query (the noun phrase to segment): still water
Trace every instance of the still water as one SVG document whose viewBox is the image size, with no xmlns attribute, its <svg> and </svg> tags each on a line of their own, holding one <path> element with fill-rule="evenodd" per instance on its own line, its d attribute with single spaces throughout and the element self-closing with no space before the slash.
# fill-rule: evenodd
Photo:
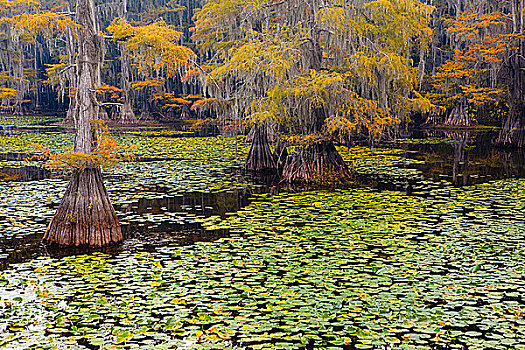
<svg viewBox="0 0 525 350">
<path fill-rule="evenodd" d="M 127 237 L 123 243 L 100 252 L 56 250 L 39 242 L 68 182 L 66 177 L 44 172 L 36 179 L 34 165 L 22 166 L 16 144 L 26 132 L 10 129 L 12 139 L 3 141 L 3 159 L 0 163 L 7 181 L 0 182 L 3 198 L 0 204 L 1 307 L 5 311 L 0 319 L 0 344 L 22 349 L 68 343 L 71 348 L 97 349 L 102 347 L 283 349 L 344 348 L 498 349 L 525 347 L 524 272 L 525 193 L 523 151 L 492 148 L 490 132 L 424 132 L 372 149 L 361 147 L 339 150 L 356 173 L 352 188 L 302 191 L 282 187 L 271 179 L 254 179 L 240 171 L 248 146 L 240 139 L 151 136 L 133 136 L 136 144 L 161 144 L 139 149 L 141 160 L 106 173 L 106 183 Z"/>
</svg>

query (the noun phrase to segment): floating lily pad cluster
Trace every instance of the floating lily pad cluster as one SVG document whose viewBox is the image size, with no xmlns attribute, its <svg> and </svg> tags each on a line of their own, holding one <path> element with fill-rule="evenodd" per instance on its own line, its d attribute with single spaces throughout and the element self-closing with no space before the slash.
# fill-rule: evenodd
<svg viewBox="0 0 525 350">
<path fill-rule="evenodd" d="M 37 124 L 45 124 L 62 121 L 61 118 L 57 116 L 10 116 L 2 115 L 0 118 L 0 127 L 13 126 L 29 126 Z"/>
<path fill-rule="evenodd" d="M 414 159 L 413 155 L 418 153 L 417 152 L 394 148 L 372 148 L 360 146 L 355 146 L 351 148 L 343 147 L 339 147 L 338 150 L 353 172 L 356 181 L 379 189 L 394 190 L 400 190 L 408 193 L 415 192 L 426 193 L 431 190 L 446 187 L 452 184 L 446 180 L 440 181 L 429 181 L 423 172 L 417 168 L 426 162 L 422 160 Z"/>
<path fill-rule="evenodd" d="M 525 236 L 525 184 L 523 180 L 505 180 L 457 189 L 445 181 L 428 181 L 416 167 L 426 162 L 412 159 L 410 151 L 379 148 L 340 148 L 340 152 L 357 174 L 374 180 L 416 186 L 426 197 L 366 189 L 255 195 L 248 207 L 238 211 L 258 189 L 239 172 L 249 147 L 242 138 L 177 138 L 178 134 L 163 134 L 165 128 L 142 129 L 135 135 L 120 134 L 117 141 L 134 147 L 136 162 L 125 162 L 105 174 L 107 186 L 124 229 L 133 228 L 118 254 L 110 255 L 99 253 L 56 259 L 32 257 L 43 253 L 23 247 L 37 245 L 68 183 L 61 177 L 39 181 L 0 183 L 0 229 L 0 262 L 8 256 L 30 262 L 0 267 L 0 347 L 22 349 L 50 349 L 54 347 L 76 349 L 155 349 L 178 348 L 213 349 L 373 349 L 525 349 Z M 27 133 L 0 138 L 0 153 L 23 152 L 35 140 L 58 152 L 72 144 L 72 135 Z M 146 247 L 144 237 L 159 235 L 160 244 Z M 196 228 L 206 227 L 206 232 L 195 238 Z M 0 164 L 18 165 L 18 160 L 5 161 Z"/>
<path fill-rule="evenodd" d="M 396 347 L 400 349 L 458 348 L 475 349 L 525 349 L 525 270 L 522 263 L 525 253 L 525 181 L 506 180 L 460 189 L 451 188 L 432 191 L 428 198 L 412 197 L 389 191 L 355 190 L 257 196 L 249 206 L 224 220 L 213 216 L 202 223 L 211 230 L 230 229 L 231 237 L 185 247 L 167 246 L 148 253 L 122 253 L 116 256 L 97 254 L 64 258 L 60 260 L 41 258 L 3 270 L 0 280 L 0 345 L 21 348 L 50 348 L 59 344 L 73 349 L 90 348 L 121 348 L 270 349 L 333 348 L 364 349 Z"/>
<path fill-rule="evenodd" d="M 106 171 L 105 182 L 120 219 L 127 228 L 140 233 L 165 230 L 170 232 L 197 227 L 196 220 L 221 212 L 222 216 L 228 210 L 235 211 L 250 193 L 261 191 L 239 171 L 246 156 L 248 145 L 242 137 L 233 138 L 219 137 L 196 137 L 180 138 L 119 135 L 117 139 L 121 144 L 132 145 L 136 158 L 136 162 L 122 162 L 117 168 Z M 0 181 L 0 191 L 7 194 L 0 202 L 0 215 L 5 215 L 0 221 L 2 239 L 6 240 L 4 245 L 0 247 L 0 260 L 5 262 L 6 257 L 18 256 L 17 261 L 30 258 L 29 249 L 39 241 L 65 189 L 67 177 L 56 174 L 54 178 L 42 182 L 32 181 L 7 185 Z M 422 179 L 422 175 L 410 167 L 422 162 L 407 159 L 404 150 L 377 148 L 373 150 L 357 146 L 350 149 L 341 147 L 340 151 L 359 177 L 392 185 L 396 188 L 404 188 L 408 180 L 415 181 L 414 190 L 426 191 L 447 186 L 448 182 L 436 183 Z M 26 133 L 18 136 L 0 138 L 1 152 L 21 152 L 34 142 L 39 142 L 56 151 L 64 150 L 72 144 L 73 135 L 65 133 Z M 215 193 L 211 202 L 207 204 L 199 203 L 185 204 L 183 208 L 172 208 L 168 206 L 162 210 L 147 209 L 156 206 L 140 204 L 147 202 L 158 203 L 191 197 L 195 193 L 203 193 L 204 198 L 209 193 Z M 38 163 L 24 164 L 22 160 L 0 161 L 1 166 L 14 169 Z M 142 130 L 165 130 L 157 127 Z M 231 198 L 226 201 L 220 198 Z"/>
<path fill-rule="evenodd" d="M 453 144 L 459 142 L 455 140 L 450 138 L 444 137 L 430 137 L 428 138 L 419 139 L 415 138 L 403 138 L 397 139 L 394 141 L 390 143 L 396 145 L 409 144 L 424 144 L 422 145 L 429 144 Z"/>
<path fill-rule="evenodd" d="M 410 167 L 423 162 L 418 160 L 412 159 L 406 157 L 406 150 L 392 148 L 372 148 L 360 146 L 356 146 L 351 148 L 343 147 L 339 147 L 338 150 L 349 166 L 359 174 L 386 174 L 394 176 L 414 176 L 418 174 L 417 170 Z"/>
<path fill-rule="evenodd" d="M 163 133 L 165 128 L 138 130 L 141 136 L 121 134 L 115 138 L 120 144 L 131 147 L 131 151 L 135 156 L 136 162 L 122 162 L 118 168 L 109 171 L 108 175 L 119 181 L 123 178 L 130 180 L 124 184 L 132 191 L 142 187 L 151 187 L 152 183 L 167 189 L 172 193 L 184 191 L 197 191 L 209 189 L 220 190 L 241 184 L 242 187 L 247 182 L 237 173 L 228 170 L 242 168 L 249 146 L 242 137 L 182 137 L 178 138 L 158 136 L 152 137 L 141 135 L 145 132 Z M 418 181 L 423 179 L 422 173 L 413 168 L 422 161 L 407 158 L 405 150 L 380 148 L 373 149 L 357 146 L 352 148 L 340 147 L 339 151 L 352 169 L 357 175 L 370 181 L 397 183 L 399 187 L 403 187 L 407 180 Z M 0 138 L 0 153 L 15 152 L 27 152 L 33 143 L 39 143 L 55 152 L 63 151 L 72 145 L 73 136 L 67 133 L 49 134 L 26 133 L 21 135 Z M 20 164 L 6 164 L 6 166 L 16 166 Z M 226 169 L 229 176 L 223 176 Z M 176 172 L 170 171 L 177 168 Z"/>
<path fill-rule="evenodd" d="M 0 269 L 9 257 L 17 257 L 19 261 L 30 258 L 35 254 L 41 254 L 40 250 L 35 248 L 39 243 L 47 225 L 51 219 L 67 185 L 67 181 L 56 179 L 48 179 L 43 181 L 19 182 L 0 182 L 0 225 Z"/>
<path fill-rule="evenodd" d="M 17 135 L 0 137 L 0 153 L 8 153 L 12 152 L 23 153 L 32 153 L 34 143 L 37 143 L 49 149 L 54 152 L 60 152 L 65 150 L 73 145 L 74 134 L 66 133 L 22 133 Z"/>
<path fill-rule="evenodd" d="M 132 225 L 136 231 L 151 230 L 189 228 L 195 229 L 195 219 L 227 210 L 237 210 L 244 198 L 253 193 L 248 190 L 249 183 L 236 168 L 245 156 L 247 145 L 241 140 L 230 138 L 153 138 L 123 136 L 120 142 L 137 145 L 133 150 L 136 154 L 137 162 L 122 162 L 117 168 L 107 171 L 105 183 L 120 220 L 127 226 Z M 40 181 L 12 182 L 0 181 L 0 192 L 4 194 L 0 199 L 0 262 L 5 262 L 8 257 L 21 257 L 14 260 L 22 260 L 33 256 L 29 252 L 40 240 L 65 190 L 68 178 L 57 173 L 54 178 Z M 28 134 L 12 137 L 0 137 L 3 147 L 0 151 L 9 152 L 21 151 L 33 142 L 41 142 L 47 146 L 52 145 L 56 151 L 65 149 L 72 141 L 72 134 Z M 17 169 L 27 166 L 23 160 L 0 161 L 0 167 Z M 159 203 L 164 202 L 169 204 L 159 206 L 159 210 L 154 213 L 149 209 L 153 202 Z M 174 207 L 168 203 L 182 200 L 182 206 Z M 210 191 L 216 193 L 212 200 L 208 199 Z M 192 200 L 187 204 L 189 197 L 198 197 L 200 201 Z M 36 249 L 36 254 L 40 253 L 40 249 Z M 195 192 L 203 192 L 194 196 Z"/>
<path fill-rule="evenodd" d="M 127 137 L 119 140 L 124 144 L 133 144 L 133 152 L 136 156 L 137 162 L 124 162 L 108 174 L 108 188 L 114 188 L 119 194 L 118 200 L 126 200 L 148 196 L 146 193 L 156 194 L 161 196 L 182 194 L 187 192 L 198 191 L 209 192 L 246 187 L 247 183 L 238 170 L 247 154 L 247 145 L 239 138 L 208 137 L 202 138 L 169 138 Z M 127 198 L 122 198 L 125 193 L 132 194 Z"/>
<path fill-rule="evenodd" d="M 161 126 L 157 127 L 142 127 L 134 128 L 131 130 L 122 130 L 123 134 L 128 135 L 142 136 L 157 137 L 176 137 L 195 136 L 195 132 L 191 131 L 177 130 L 171 128 L 167 126 Z"/>
</svg>

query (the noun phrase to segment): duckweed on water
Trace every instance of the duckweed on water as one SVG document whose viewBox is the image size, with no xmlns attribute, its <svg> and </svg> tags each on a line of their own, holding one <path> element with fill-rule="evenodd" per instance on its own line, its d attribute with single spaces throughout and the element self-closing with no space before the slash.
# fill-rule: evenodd
<svg viewBox="0 0 525 350">
<path fill-rule="evenodd" d="M 525 321 L 524 316 L 525 270 L 522 263 L 525 256 L 525 182 L 516 180 L 505 180 L 469 188 L 433 191 L 429 198 L 408 197 L 398 193 L 361 190 L 259 196 L 249 207 L 224 220 L 209 218 L 203 223 L 211 229 L 223 227 L 233 231 L 232 237 L 187 247 L 163 247 L 152 253 L 123 253 L 115 257 L 97 254 L 60 259 L 37 259 L 2 272 L 0 287 L 2 314 L 0 318 L 0 345 L 21 348 L 49 348 L 54 345 L 72 348 L 205 348 L 295 349 L 300 348 L 369 348 L 392 345 L 402 349 L 446 348 L 451 344 L 469 349 L 525 349 Z"/>
<path fill-rule="evenodd" d="M 444 137 L 439 138 L 435 137 L 429 137 L 431 138 L 418 139 L 414 138 L 410 138 L 398 139 L 390 143 L 395 144 L 418 144 L 427 145 L 448 144 L 453 144 L 459 142 L 450 138 Z"/>
<path fill-rule="evenodd" d="M 168 210 L 155 213 L 142 212 L 137 214 L 137 209 L 143 200 L 160 202 L 195 192 L 210 193 L 231 193 L 257 187 L 239 171 L 246 156 L 248 145 L 242 137 L 232 138 L 215 137 L 195 138 L 182 138 L 119 136 L 119 141 L 128 145 L 135 144 L 136 162 L 122 162 L 117 168 L 106 171 L 105 183 L 120 220 L 125 224 L 138 225 L 142 228 L 153 227 L 163 227 L 167 223 L 178 223 L 180 227 L 194 226 L 195 219 L 202 215 L 190 216 L 185 210 L 172 212 Z M 6 195 L 0 198 L 0 238 L 6 245 L 0 244 L 0 263 L 14 256 L 21 256 L 15 260 L 28 259 L 28 251 L 38 243 L 58 204 L 67 184 L 67 177 L 58 176 L 40 181 L 0 183 L 0 192 Z M 356 147 L 349 150 L 341 147 L 341 152 L 358 174 L 378 174 L 382 175 L 408 170 L 400 167 L 403 162 L 404 151 L 379 149 L 372 150 L 362 147 Z M 30 133 L 12 137 L 1 137 L 2 152 L 13 152 L 20 151 L 33 142 L 40 142 L 48 146 L 53 145 L 55 151 L 66 149 L 72 142 L 72 134 L 35 134 Z M 37 163 L 25 164 L 21 161 L 0 161 L 0 165 L 9 168 L 18 168 Z M 20 249 L 26 252 L 21 254 Z"/>
<path fill-rule="evenodd" d="M 0 115 L 0 126 L 31 126 L 36 124 L 40 124 L 56 122 L 60 122 L 62 119 L 57 116 L 12 116 Z"/>
<path fill-rule="evenodd" d="M 65 150 L 69 147 L 72 147 L 73 143 L 74 135 L 67 133 L 25 133 L 17 135 L 0 137 L 0 153 L 21 152 L 19 153 L 31 152 L 33 143 L 38 143 L 54 152 L 60 152 Z"/>
<path fill-rule="evenodd" d="M 338 150 L 345 161 L 356 173 L 366 175 L 383 175 L 398 176 L 415 175 L 420 172 L 410 167 L 424 162 L 418 160 L 406 158 L 406 153 L 410 151 L 400 149 L 372 148 L 360 146 L 355 146 L 351 148 L 345 147 L 339 147 Z"/>
<path fill-rule="evenodd" d="M 212 243 L 201 243 L 187 247 L 169 245 L 149 253 L 121 253 L 116 256 L 96 254 L 58 259 L 41 258 L 12 266 L 0 273 L 0 347 L 21 349 L 52 348 L 195 348 L 284 349 L 313 348 L 427 348 L 446 349 L 449 345 L 471 349 L 525 348 L 524 293 L 525 183 L 517 180 L 505 180 L 462 189 L 427 187 L 427 198 L 405 196 L 398 193 L 361 190 L 257 196 L 250 206 L 224 220 L 217 216 L 152 211 L 135 209 L 169 201 L 169 197 L 195 191 L 202 193 L 253 186 L 230 168 L 241 166 L 248 148 L 241 138 L 164 138 L 121 135 L 121 142 L 135 145 L 138 162 L 124 164 L 106 174 L 106 184 L 122 221 L 165 222 L 190 220 L 199 221 L 210 230 L 230 230 L 231 236 Z M 32 232 L 42 233 L 64 191 L 67 182 L 58 178 L 35 182 L 0 184 L 0 220 L 1 240 L 14 239 Z M 422 175 L 411 167 L 422 162 L 405 158 L 405 150 L 356 148 L 339 150 L 358 174 L 420 179 Z M 34 137 L 3 140 L 1 152 L 14 152 Z M 53 134 L 41 138 L 58 148 L 67 146 L 71 135 Z"/>
</svg>

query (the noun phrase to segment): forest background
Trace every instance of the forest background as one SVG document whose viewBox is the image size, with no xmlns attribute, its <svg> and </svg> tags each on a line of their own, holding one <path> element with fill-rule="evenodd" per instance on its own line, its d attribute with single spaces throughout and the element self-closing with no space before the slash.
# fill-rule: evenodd
<svg viewBox="0 0 525 350">
<path fill-rule="evenodd" d="M 302 1 L 248 0 L 207 1 L 199 0 L 124 0 L 120 1 L 98 1 L 95 5 L 97 24 L 103 48 L 96 93 L 99 104 L 99 119 L 120 123 L 154 120 L 198 119 L 230 129 L 265 124 L 265 131 L 303 137 L 322 133 L 343 142 L 358 134 L 374 140 L 395 135 L 413 124 L 433 126 L 470 127 L 480 123 L 502 127 L 496 144 L 524 146 L 523 49 L 524 1 L 454 0 Z M 0 9 L 0 108 L 4 114 L 64 114 L 66 123 L 72 123 L 77 79 L 75 69 L 78 51 L 74 19 L 75 3 L 65 1 L 3 0 Z"/>
</svg>

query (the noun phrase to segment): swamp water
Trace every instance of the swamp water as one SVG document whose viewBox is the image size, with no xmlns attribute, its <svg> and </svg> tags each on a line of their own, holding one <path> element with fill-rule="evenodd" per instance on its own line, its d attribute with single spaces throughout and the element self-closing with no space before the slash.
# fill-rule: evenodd
<svg viewBox="0 0 525 350">
<path fill-rule="evenodd" d="M 423 138 L 401 140 L 384 148 L 357 147 L 339 150 L 358 175 L 355 180 L 372 187 L 291 193 L 258 185 L 239 172 L 248 147 L 240 138 L 205 138 L 173 137 L 147 127 L 139 134 L 119 136 L 121 143 L 135 143 L 136 163 L 126 163 L 106 174 L 106 185 L 128 237 L 123 244 L 107 251 L 65 256 L 38 243 L 68 183 L 61 176 L 34 181 L 0 181 L 0 258 L 3 263 L 0 273 L 0 348 L 25 349 L 82 349 L 117 348 L 166 349 L 180 348 L 213 349 L 525 349 L 525 184 L 522 154 L 485 148 L 489 134 L 441 134 Z M 45 133 L 19 132 L 10 128 L 10 136 L 0 137 L 0 154 L 23 152 L 34 140 L 58 150 L 71 143 L 71 136 L 62 132 Z M 17 169 L 28 164 L 8 157 L 0 163 L 3 168 Z"/>
</svg>

